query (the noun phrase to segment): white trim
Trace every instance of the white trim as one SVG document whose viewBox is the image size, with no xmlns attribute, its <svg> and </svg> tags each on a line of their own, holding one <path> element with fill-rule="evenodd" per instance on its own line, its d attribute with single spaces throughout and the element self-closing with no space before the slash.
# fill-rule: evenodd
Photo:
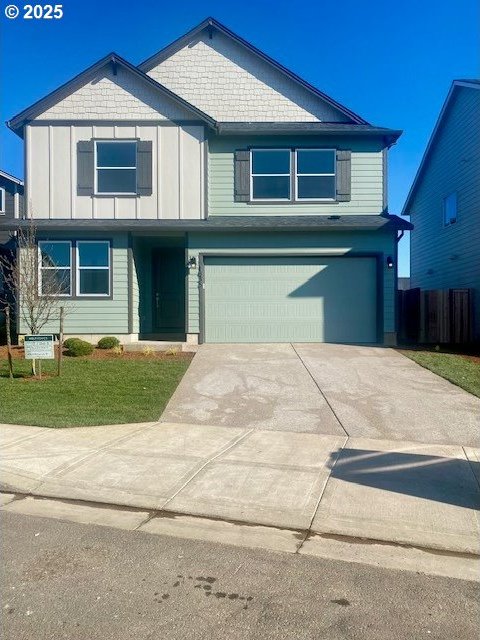
<svg viewBox="0 0 480 640">
<path fill-rule="evenodd" d="M 42 289 L 42 271 L 52 270 L 67 269 L 70 271 L 69 293 L 63 294 L 59 294 L 56 296 L 51 296 L 61 298 L 72 297 L 72 276 L 73 272 L 72 263 L 72 248 L 73 244 L 71 240 L 39 240 L 37 245 L 38 267 L 38 292 L 39 296 L 43 296 Z M 70 262 L 69 266 L 64 266 L 60 265 L 49 267 L 44 267 L 42 264 L 41 245 L 42 243 L 55 244 L 69 244 L 70 250 L 69 249 Z"/>
<path fill-rule="evenodd" d="M 5 178 L 19 185 L 23 185 L 24 183 L 23 181 L 6 172 L 2 170 L 0 170 L 0 176 Z"/>
<path fill-rule="evenodd" d="M 126 196 L 130 195 L 135 196 L 137 195 L 137 144 L 138 140 L 134 139 L 99 139 L 94 141 L 94 194 L 104 196 Z M 98 143 L 131 144 L 135 144 L 135 166 L 130 167 L 120 166 L 111 166 L 105 167 L 97 165 L 97 147 Z M 136 190 L 133 192 L 114 192 L 98 191 L 98 170 L 135 170 L 135 180 Z"/>
<path fill-rule="evenodd" d="M 336 149 L 326 148 L 296 148 L 294 151 L 294 197 L 295 201 L 308 202 L 332 202 L 336 201 L 335 184 L 334 185 L 334 196 L 330 198 L 315 197 L 311 198 L 300 197 L 298 194 L 298 178 L 311 176 L 316 177 L 333 177 L 335 181 L 337 168 L 336 155 Z M 297 170 L 298 164 L 297 154 L 299 152 L 326 151 L 333 153 L 334 161 L 334 168 L 333 173 L 303 173 L 299 174 Z"/>
<path fill-rule="evenodd" d="M 291 202 L 292 198 L 291 187 L 292 165 L 292 157 L 291 148 L 252 148 L 250 151 L 250 201 L 255 202 L 260 202 L 264 201 L 273 202 Z M 276 152 L 281 151 L 289 153 L 289 172 L 287 173 L 268 174 L 264 173 L 259 174 L 259 173 L 254 174 L 253 169 L 253 152 L 271 152 Z M 289 181 L 288 185 L 289 189 L 289 196 L 286 198 L 273 198 L 269 197 L 265 198 L 254 198 L 253 193 L 253 181 L 254 177 L 288 177 Z"/>
<path fill-rule="evenodd" d="M 0 186 L 1 200 L 0 211 L 0 215 L 5 215 L 6 211 L 6 193 L 5 188 L 1 187 Z"/>
<path fill-rule="evenodd" d="M 111 247 L 111 242 L 108 240 L 77 240 L 75 244 L 76 259 L 75 264 L 76 296 L 81 298 L 82 297 L 109 298 L 111 293 L 111 261 L 110 257 Z M 108 272 L 108 293 L 80 293 L 80 271 L 104 270 Z M 107 244 L 108 249 L 107 254 L 108 262 L 107 266 L 80 266 L 79 253 L 79 244 Z"/>
</svg>

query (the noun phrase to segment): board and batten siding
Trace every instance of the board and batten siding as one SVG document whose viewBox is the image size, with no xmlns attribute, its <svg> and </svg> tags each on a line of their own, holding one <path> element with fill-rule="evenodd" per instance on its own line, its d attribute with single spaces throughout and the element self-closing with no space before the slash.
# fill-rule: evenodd
<svg viewBox="0 0 480 640">
<path fill-rule="evenodd" d="M 176 126 L 171 123 L 151 123 L 140 121 L 134 125 L 118 123 L 105 125 L 85 123 L 71 124 L 52 123 L 46 124 L 37 121 L 26 128 L 28 202 L 30 213 L 34 218 L 107 219 L 197 219 L 205 217 L 204 178 L 204 150 L 205 140 L 204 127 L 197 125 Z M 138 139 L 152 142 L 152 164 L 153 186 L 152 195 L 136 197 L 77 196 L 77 142 L 93 138 L 114 139 Z"/>
<path fill-rule="evenodd" d="M 409 211 L 414 228 L 411 234 L 411 286 L 426 289 L 449 288 L 475 288 L 476 334 L 480 339 L 480 90 L 458 87 L 438 133 Z M 444 226 L 443 200 L 453 192 L 457 192 L 457 223 Z"/>
<path fill-rule="evenodd" d="M 354 140 L 326 138 L 312 136 L 238 137 L 211 137 L 209 145 L 208 198 L 210 215 L 255 215 L 259 214 L 269 215 L 328 214 L 380 214 L 384 210 L 383 183 L 384 163 L 381 145 L 374 142 L 363 142 Z M 334 148 L 351 150 L 351 200 L 347 202 L 329 203 L 307 203 L 295 204 L 278 202 L 273 204 L 234 202 L 234 152 L 238 149 L 246 149 L 250 147 L 270 148 Z"/>
<path fill-rule="evenodd" d="M 298 253 L 300 255 L 331 255 L 340 256 L 352 253 L 373 253 L 382 255 L 383 287 L 380 304 L 383 308 L 383 330 L 385 334 L 396 332 L 396 313 L 395 296 L 396 290 L 395 269 L 387 269 L 385 260 L 388 255 L 395 256 L 396 242 L 394 233 L 368 232 L 312 232 L 307 233 L 297 232 L 286 233 L 282 232 L 268 233 L 255 232 L 249 233 L 224 234 L 218 233 L 213 234 L 188 233 L 188 258 L 194 257 L 198 260 L 199 254 L 208 255 L 220 254 L 233 256 L 243 254 L 262 256 L 279 256 Z M 188 302 L 187 333 L 200 333 L 200 292 L 202 273 L 198 268 L 189 270 L 187 291 Z"/>
<path fill-rule="evenodd" d="M 112 267 L 113 285 L 111 298 L 100 298 L 72 299 L 66 298 L 58 303 L 59 308 L 64 303 L 65 311 L 65 320 L 64 329 L 66 334 L 95 335 L 95 334 L 114 335 L 128 334 L 128 234 L 90 234 L 82 233 L 81 237 L 58 233 L 47 238 L 52 240 L 91 239 L 110 239 L 112 244 Z M 41 333 L 59 333 L 58 321 L 52 321 L 41 329 Z M 20 313 L 19 329 L 21 334 L 27 333 L 28 329 Z"/>
</svg>

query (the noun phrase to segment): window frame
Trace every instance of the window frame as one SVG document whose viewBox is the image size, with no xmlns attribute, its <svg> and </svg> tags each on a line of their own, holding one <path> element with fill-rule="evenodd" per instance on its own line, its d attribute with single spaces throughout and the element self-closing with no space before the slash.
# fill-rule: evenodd
<svg viewBox="0 0 480 640">
<path fill-rule="evenodd" d="M 292 176 L 292 148 L 274 147 L 269 148 L 267 147 L 252 147 L 250 150 L 250 202 L 280 202 L 287 203 L 292 202 L 292 186 L 291 182 Z M 268 174 L 264 173 L 258 174 L 253 174 L 253 152 L 271 152 L 273 151 L 281 151 L 288 152 L 289 156 L 289 172 L 287 173 Z M 289 198 L 253 198 L 253 187 L 254 177 L 278 177 L 280 176 L 289 178 Z"/>
<path fill-rule="evenodd" d="M 110 298 L 112 290 L 112 270 L 111 241 L 102 239 L 91 239 L 85 240 L 81 239 L 75 241 L 75 296 L 78 298 Z M 108 293 L 80 293 L 80 272 L 82 271 L 95 270 L 106 270 L 108 273 Z M 100 266 L 80 266 L 79 251 L 79 244 L 107 244 L 108 265 L 106 267 Z"/>
<path fill-rule="evenodd" d="M 4 187 L 0 187 L 1 200 L 0 207 L 0 215 L 5 215 L 6 213 L 6 191 Z"/>
<path fill-rule="evenodd" d="M 138 139 L 134 138 L 118 139 L 94 139 L 94 196 L 138 196 L 138 167 L 137 163 L 138 155 Z M 97 147 L 99 143 L 125 144 L 128 143 L 135 145 L 135 167 L 98 167 L 98 156 Z M 98 191 L 98 171 L 101 170 L 135 170 L 135 191 L 131 192 L 116 192 Z"/>
<path fill-rule="evenodd" d="M 453 191 L 443 198 L 443 227 L 449 227 L 458 222 L 458 191 Z M 455 218 L 447 220 L 446 216 L 447 210 L 447 201 L 454 196 L 455 208 Z"/>
<path fill-rule="evenodd" d="M 336 202 L 336 188 L 337 166 L 336 149 L 330 148 L 323 148 L 311 147 L 303 148 L 294 148 L 294 202 Z M 327 151 L 333 153 L 334 165 L 333 173 L 298 173 L 298 151 L 303 152 Z M 323 198 L 319 197 L 311 198 L 300 197 L 298 193 L 298 181 L 299 177 L 306 177 L 304 176 L 321 177 L 334 177 L 334 189 L 335 195 L 331 198 Z"/>
<path fill-rule="evenodd" d="M 73 246 L 73 241 L 68 239 L 49 240 L 44 239 L 38 241 L 37 245 L 38 265 L 38 294 L 40 297 L 44 297 L 42 290 L 42 272 L 45 270 L 69 269 L 70 273 L 70 280 L 69 293 L 59 294 L 51 297 L 60 298 L 72 298 L 73 294 L 73 275 L 74 271 L 73 258 L 73 254 L 72 250 Z M 69 248 L 70 262 L 69 267 L 62 266 L 52 267 L 45 267 L 42 263 L 41 243 L 58 244 L 69 244 Z"/>
</svg>

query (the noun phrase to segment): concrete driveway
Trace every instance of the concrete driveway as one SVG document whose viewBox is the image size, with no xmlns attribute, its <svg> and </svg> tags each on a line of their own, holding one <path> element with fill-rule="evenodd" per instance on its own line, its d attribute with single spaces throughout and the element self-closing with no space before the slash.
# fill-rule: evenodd
<svg viewBox="0 0 480 640">
<path fill-rule="evenodd" d="M 480 430 L 480 400 L 418 365 L 393 349 L 379 347 L 325 344 L 284 344 L 250 345 L 231 344 L 227 345 L 203 345 L 200 349 L 162 416 L 162 421 L 284 431 L 302 432 L 355 437 L 478 446 Z"/>
</svg>

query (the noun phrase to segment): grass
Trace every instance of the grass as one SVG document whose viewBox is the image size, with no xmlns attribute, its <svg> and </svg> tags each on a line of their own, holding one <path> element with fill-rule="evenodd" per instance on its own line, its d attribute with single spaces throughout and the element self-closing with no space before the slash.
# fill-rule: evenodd
<svg viewBox="0 0 480 640">
<path fill-rule="evenodd" d="M 118 359 L 90 360 L 86 358 L 65 358 L 61 377 L 54 377 L 55 361 L 43 361 L 43 380 L 29 379 L 30 362 L 22 360 L 14 360 L 16 377 L 13 381 L 8 378 L 6 361 L 0 361 L 0 423 L 20 424 L 50 427 L 66 427 L 153 421 L 158 419 L 189 365 L 191 359 L 183 357 L 174 357 L 166 359 L 124 360 Z"/>
<path fill-rule="evenodd" d="M 402 353 L 419 364 L 467 391 L 472 394 L 480 397 L 480 363 L 466 356 L 457 354 L 432 352 L 428 351 L 402 350 Z"/>
</svg>

